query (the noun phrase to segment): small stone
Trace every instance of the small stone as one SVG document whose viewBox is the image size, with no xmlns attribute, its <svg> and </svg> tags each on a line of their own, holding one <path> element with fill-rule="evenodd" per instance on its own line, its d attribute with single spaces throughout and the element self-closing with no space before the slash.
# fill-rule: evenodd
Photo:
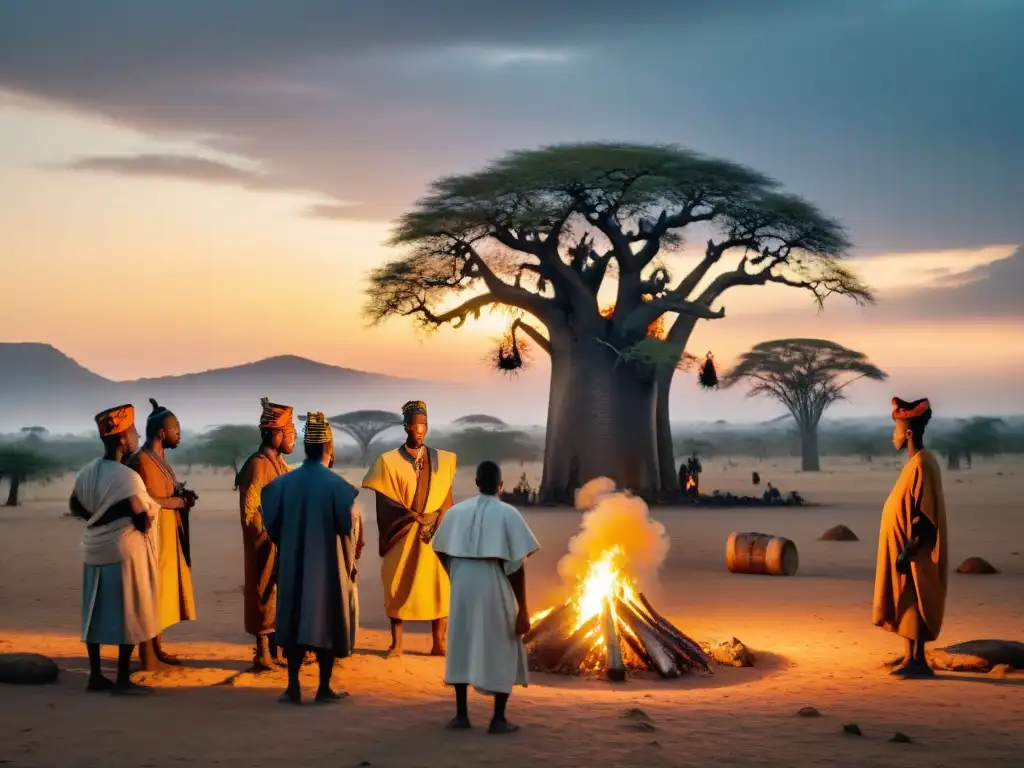
<svg viewBox="0 0 1024 768">
<path fill-rule="evenodd" d="M 627 729 L 640 732 L 653 732 L 657 729 L 646 712 L 638 708 L 632 708 L 627 710 L 623 713 L 622 718 L 628 721 L 625 726 Z"/>
<path fill-rule="evenodd" d="M 956 571 L 961 574 L 982 575 L 990 575 L 997 574 L 1000 572 L 987 561 L 979 557 L 970 557 L 965 560 L 957 567 Z"/>
<path fill-rule="evenodd" d="M 735 637 L 727 641 L 711 644 L 707 648 L 708 653 L 719 665 L 737 667 L 753 667 L 755 660 L 753 652 L 739 640 Z"/>
<path fill-rule="evenodd" d="M 996 664 L 991 669 L 988 674 L 994 677 L 1004 678 L 1014 671 L 1014 668 L 1008 664 Z"/>
<path fill-rule="evenodd" d="M 891 739 L 888 741 L 895 743 L 913 743 L 910 737 L 900 732 L 895 732 Z"/>
<path fill-rule="evenodd" d="M 800 717 L 820 717 L 821 713 L 815 707 L 811 706 L 806 706 L 797 711 Z"/>
<path fill-rule="evenodd" d="M 844 542 L 851 541 L 859 541 L 859 537 L 846 525 L 841 524 L 833 527 L 827 530 L 820 536 L 819 540 L 824 541 L 840 541 Z"/>
<path fill-rule="evenodd" d="M 854 723 L 842 725 L 842 730 L 846 733 L 852 735 L 859 736 L 863 735 L 861 730 L 858 725 Z"/>
</svg>

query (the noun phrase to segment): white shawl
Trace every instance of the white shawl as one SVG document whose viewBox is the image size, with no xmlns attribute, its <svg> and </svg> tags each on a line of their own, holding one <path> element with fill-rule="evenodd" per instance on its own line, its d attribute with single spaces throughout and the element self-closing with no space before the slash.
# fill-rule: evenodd
<svg viewBox="0 0 1024 768">
<path fill-rule="evenodd" d="M 540 548 L 538 541 L 517 509 L 494 496 L 481 494 L 454 505 L 445 514 L 432 541 L 435 552 L 455 558 L 482 559 L 496 559 L 515 566 L 508 573 L 518 570 L 519 564 Z"/>
<path fill-rule="evenodd" d="M 134 496 L 141 498 L 151 519 L 151 533 L 156 534 L 156 516 L 160 508 L 150 497 L 140 476 L 133 470 L 118 462 L 98 458 L 89 463 L 77 475 L 74 487 L 74 494 L 83 507 L 91 514 L 83 536 L 84 559 L 86 565 L 105 565 L 121 562 L 123 558 L 120 543 L 123 536 L 135 530 L 132 521 L 127 518 L 122 518 L 101 526 L 91 527 L 112 505 Z"/>
</svg>

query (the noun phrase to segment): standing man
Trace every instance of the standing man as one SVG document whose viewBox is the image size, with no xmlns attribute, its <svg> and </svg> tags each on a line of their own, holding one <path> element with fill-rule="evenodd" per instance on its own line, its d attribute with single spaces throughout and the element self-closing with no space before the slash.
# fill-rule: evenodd
<svg viewBox="0 0 1024 768">
<path fill-rule="evenodd" d="M 88 522 L 83 538 L 84 559 L 82 613 L 82 640 L 87 646 L 90 669 L 87 690 L 127 694 L 144 693 L 150 690 L 130 680 L 130 661 L 135 645 L 149 641 L 158 633 L 157 610 L 158 558 L 156 544 L 158 504 L 151 499 L 140 476 L 125 465 L 138 447 L 138 434 L 134 426 L 134 406 L 123 405 L 103 411 L 95 417 L 104 450 L 102 458 L 95 459 L 78 472 L 69 504 L 71 514 Z M 101 673 L 101 645 L 119 646 L 116 681 L 111 681 Z"/>
<path fill-rule="evenodd" d="M 243 537 L 244 569 L 244 615 L 245 631 L 255 637 L 253 672 L 269 671 L 277 659 L 277 644 L 273 640 L 277 602 L 277 551 L 267 533 L 261 509 L 261 494 L 264 487 L 290 469 L 283 457 L 293 452 L 297 438 L 292 407 L 269 402 L 269 398 L 261 398 L 262 411 L 259 423 L 261 438 L 261 447 L 244 462 L 235 479 L 235 488 L 239 493 L 240 514 Z"/>
<path fill-rule="evenodd" d="M 494 697 L 494 712 L 489 728 L 490 734 L 508 734 L 519 730 L 506 719 L 506 706 L 514 685 L 526 686 L 528 682 L 527 655 L 521 638 L 529 631 L 530 623 L 526 597 L 525 560 L 540 549 L 540 545 L 517 509 L 498 498 L 502 488 L 501 472 L 496 462 L 486 461 L 477 466 L 476 481 L 479 495 L 455 505 L 447 512 L 434 537 L 433 546 L 451 578 L 451 600 L 445 682 L 455 687 L 457 712 L 448 727 L 454 729 L 470 729 L 467 698 L 468 685 Z"/>
<path fill-rule="evenodd" d="M 150 496 L 161 507 L 158 526 L 159 560 L 159 579 L 157 619 L 160 633 L 139 651 L 144 670 L 156 670 L 163 666 L 180 664 L 180 660 L 163 648 L 161 635 L 165 629 L 179 622 L 196 619 L 196 612 L 190 565 L 190 545 L 187 526 L 188 516 L 197 499 L 195 494 L 179 485 L 174 472 L 166 458 L 166 451 L 176 449 L 182 440 L 179 421 L 172 412 L 150 399 L 152 410 L 146 421 L 144 445 L 132 457 L 129 464 L 141 477 Z"/>
<path fill-rule="evenodd" d="M 337 701 L 347 695 L 333 692 L 330 685 L 335 659 L 348 657 L 352 653 L 356 626 L 354 584 L 357 573 L 356 542 L 353 536 L 353 506 L 359 491 L 330 469 L 334 461 L 333 435 L 323 413 L 308 413 L 304 431 L 305 460 L 300 467 L 273 480 L 262 490 L 261 505 L 267 535 L 277 547 L 279 564 L 276 634 L 288 663 L 288 687 L 278 700 L 282 703 L 301 703 L 299 672 L 307 650 L 315 651 L 320 673 L 316 701 L 322 703 Z"/>
<path fill-rule="evenodd" d="M 901 664 L 891 674 L 906 678 L 934 677 L 934 673 L 926 661 L 925 644 L 937 639 L 943 623 L 948 577 L 947 526 L 940 468 L 935 456 L 924 448 L 924 432 L 932 414 L 929 401 L 925 399 L 910 402 L 892 398 L 892 417 L 894 421 L 893 444 L 897 451 L 907 451 L 907 461 L 883 507 L 880 529 L 873 607 L 873 624 L 905 639 L 905 654 Z"/>
<path fill-rule="evenodd" d="M 391 645 L 388 654 L 399 655 L 403 650 L 403 621 L 430 621 L 432 625 L 432 655 L 444 656 L 449 599 L 449 579 L 432 548 L 430 542 L 447 509 L 452 506 L 452 485 L 456 470 L 456 454 L 427 447 L 424 442 L 428 429 L 426 405 L 421 401 L 409 401 L 401 408 L 407 438 L 404 445 L 394 450 L 381 454 L 363 479 L 362 486 L 375 492 L 385 609 L 391 624 Z"/>
</svg>

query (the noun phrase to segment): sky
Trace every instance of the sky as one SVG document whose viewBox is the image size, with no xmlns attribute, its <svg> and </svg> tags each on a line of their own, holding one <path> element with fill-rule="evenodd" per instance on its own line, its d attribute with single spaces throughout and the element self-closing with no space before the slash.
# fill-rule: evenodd
<svg viewBox="0 0 1024 768">
<path fill-rule="evenodd" d="M 878 293 L 879 304 L 863 309 L 833 298 L 820 313 L 806 294 L 788 289 L 738 289 L 723 297 L 726 318 L 699 324 L 690 352 L 712 350 L 722 366 L 762 339 L 796 336 L 828 338 L 863 351 L 891 375 L 887 384 L 857 386 L 839 412 L 857 415 L 884 409 L 891 395 L 932 397 L 947 413 L 1020 412 L 1019 382 L 1024 371 L 1024 115 L 1023 49 L 1024 3 L 1014 0 L 695 0 L 431 1 L 234 0 L 140 3 L 129 0 L 8 0 L 0 12 L 0 341 L 45 341 L 114 380 L 186 372 L 290 353 L 366 370 L 537 390 L 542 412 L 547 370 L 542 358 L 516 382 L 497 381 L 482 360 L 505 322 L 494 315 L 425 338 L 402 319 L 368 330 L 360 314 L 367 272 L 399 254 L 385 245 L 394 217 L 409 209 L 435 177 L 474 170 L 508 151 L 568 141 L 672 142 L 744 163 L 774 177 L 844 223 L 855 245 L 850 262 Z M 673 392 L 679 406 L 722 418 L 772 416 L 779 408 L 730 393 L 702 403 L 692 379 L 686 375 Z M 686 248 L 668 262 L 675 272 L 696 262 Z"/>
</svg>

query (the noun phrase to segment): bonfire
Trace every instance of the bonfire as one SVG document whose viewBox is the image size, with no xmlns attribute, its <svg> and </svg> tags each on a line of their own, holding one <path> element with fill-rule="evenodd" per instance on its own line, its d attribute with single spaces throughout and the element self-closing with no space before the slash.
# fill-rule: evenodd
<svg viewBox="0 0 1024 768">
<path fill-rule="evenodd" d="M 528 651 L 531 670 L 569 674 L 604 672 L 610 680 L 621 682 L 626 679 L 627 671 L 652 671 L 665 678 L 673 678 L 697 670 L 711 672 L 710 660 L 699 645 L 657 612 L 651 603 L 622 570 L 623 550 L 615 545 L 592 560 L 584 577 L 580 579 L 571 597 L 561 605 L 531 616 L 531 629 L 524 639 Z"/>
</svg>

